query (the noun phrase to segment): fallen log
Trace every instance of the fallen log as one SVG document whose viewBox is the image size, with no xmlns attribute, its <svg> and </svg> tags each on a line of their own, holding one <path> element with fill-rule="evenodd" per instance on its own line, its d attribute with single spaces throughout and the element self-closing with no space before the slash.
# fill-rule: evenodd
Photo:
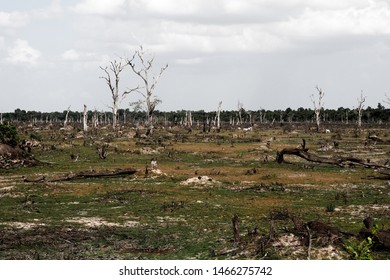
<svg viewBox="0 0 390 280">
<path fill-rule="evenodd" d="M 297 156 L 311 162 L 329 164 L 337 165 L 341 167 L 349 166 L 354 165 L 362 166 L 372 168 L 377 168 L 390 169 L 390 166 L 378 163 L 372 162 L 368 159 L 366 160 L 350 156 L 345 157 L 341 156 L 333 157 L 322 157 L 308 152 L 308 149 L 296 148 L 286 148 L 277 152 L 276 160 L 279 164 L 285 162 L 284 155 L 292 155 Z"/>
<path fill-rule="evenodd" d="M 137 172 L 137 170 L 133 168 L 128 168 L 126 169 L 121 169 L 101 171 L 100 172 L 92 171 L 87 171 L 76 173 L 70 173 L 65 176 L 57 178 L 53 178 L 49 179 L 45 177 L 47 176 L 42 176 L 36 179 L 32 179 L 24 178 L 24 182 L 55 182 L 72 180 L 83 179 L 94 178 L 113 177 L 129 175 L 131 175 Z"/>
</svg>

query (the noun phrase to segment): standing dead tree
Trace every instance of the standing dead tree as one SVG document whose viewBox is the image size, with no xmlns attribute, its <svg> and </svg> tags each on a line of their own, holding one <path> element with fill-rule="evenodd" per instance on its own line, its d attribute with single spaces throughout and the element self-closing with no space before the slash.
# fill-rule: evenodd
<svg viewBox="0 0 390 280">
<path fill-rule="evenodd" d="M 88 106 L 84 105 L 83 118 L 83 131 L 86 132 L 88 131 L 88 123 L 87 125 L 88 115 L 87 107 Z"/>
<path fill-rule="evenodd" d="M 159 79 L 167 68 L 168 64 L 164 67 L 161 68 L 159 74 L 154 74 L 153 71 L 154 56 L 148 58 L 142 46 L 140 46 L 140 49 L 136 51 L 131 59 L 127 60 L 127 64 L 131 67 L 132 71 L 139 77 L 140 77 L 144 84 L 143 92 L 138 90 L 144 98 L 144 100 L 140 100 L 132 104 L 137 109 L 141 109 L 143 106 L 146 111 L 146 124 L 147 130 L 146 135 L 152 135 L 153 129 L 153 113 L 156 107 L 162 101 L 154 96 L 154 91 L 156 87 L 157 83 Z"/>
<path fill-rule="evenodd" d="M 316 122 L 317 132 L 321 131 L 320 130 L 320 114 L 324 104 L 322 100 L 325 94 L 317 85 L 316 88 L 318 92 L 318 100 L 315 99 L 314 94 L 311 95 L 311 99 L 313 103 L 314 107 L 315 116 L 316 118 Z"/>
<path fill-rule="evenodd" d="M 239 100 L 237 105 L 238 109 L 238 113 L 239 121 L 239 125 L 242 125 L 242 112 L 244 111 L 243 104 L 243 102 L 242 104 Z"/>
<path fill-rule="evenodd" d="M 192 112 L 190 111 L 186 111 L 185 122 L 185 126 L 188 130 L 190 133 L 192 130 L 193 123 L 192 116 Z"/>
<path fill-rule="evenodd" d="M 360 97 L 358 99 L 358 106 L 356 110 L 357 110 L 358 114 L 358 127 L 360 130 L 362 123 L 361 118 L 362 120 L 362 114 L 364 107 L 364 103 L 366 100 L 366 96 L 363 96 L 363 92 L 362 92 Z"/>
<path fill-rule="evenodd" d="M 64 125 L 62 126 L 66 127 L 67 126 L 69 111 L 70 113 L 70 107 L 72 106 L 69 106 L 67 110 L 64 122 Z"/>
<path fill-rule="evenodd" d="M 220 101 L 218 107 L 217 113 L 216 116 L 216 120 L 217 132 L 220 132 L 221 128 L 221 122 L 220 115 L 221 111 L 222 101 Z"/>
<path fill-rule="evenodd" d="M 386 93 L 385 95 L 386 99 L 384 100 L 383 101 L 388 104 L 390 105 L 390 95 L 389 97 Z"/>
<path fill-rule="evenodd" d="M 120 75 L 123 70 L 127 64 L 122 65 L 122 61 L 117 61 L 115 60 L 110 62 L 110 65 L 104 68 L 100 66 L 100 69 L 104 71 L 106 75 L 99 78 L 101 78 L 105 80 L 110 90 L 112 98 L 112 105 L 110 108 L 112 109 L 113 119 L 112 125 L 114 130 L 117 125 L 117 112 L 120 105 L 123 99 L 130 93 L 134 91 L 138 90 L 138 88 L 132 89 L 125 91 L 121 94 L 119 94 L 119 89 Z"/>
</svg>

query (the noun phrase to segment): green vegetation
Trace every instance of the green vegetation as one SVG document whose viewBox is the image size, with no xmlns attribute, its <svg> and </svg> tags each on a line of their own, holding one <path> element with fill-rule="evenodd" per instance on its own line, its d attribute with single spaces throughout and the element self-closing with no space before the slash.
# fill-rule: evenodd
<svg viewBox="0 0 390 280">
<path fill-rule="evenodd" d="M 0 124 L 0 143 L 7 144 L 14 147 L 15 146 L 16 146 L 19 140 L 18 134 L 15 126 L 14 125 L 6 124 Z"/>
</svg>

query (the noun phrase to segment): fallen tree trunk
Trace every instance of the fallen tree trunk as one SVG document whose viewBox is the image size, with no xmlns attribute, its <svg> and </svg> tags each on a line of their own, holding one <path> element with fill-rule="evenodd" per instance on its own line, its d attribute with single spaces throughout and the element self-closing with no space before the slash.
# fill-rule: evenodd
<svg viewBox="0 0 390 280">
<path fill-rule="evenodd" d="M 114 177 L 134 174 L 137 170 L 133 168 L 128 168 L 126 169 L 120 169 L 109 171 L 102 171 L 98 172 L 94 171 L 88 171 L 76 173 L 70 173 L 63 177 L 55 178 L 48 179 L 44 176 L 41 177 L 36 179 L 32 179 L 24 178 L 24 182 L 53 182 L 64 181 L 82 179 L 95 178 L 110 177 Z"/>
<path fill-rule="evenodd" d="M 348 165 L 355 165 L 373 168 L 379 168 L 390 169 L 390 166 L 385 165 L 373 162 L 372 163 L 369 159 L 365 160 L 350 156 L 345 157 L 341 156 L 335 157 L 323 157 L 312 154 L 308 152 L 308 149 L 296 148 L 286 148 L 277 152 L 276 160 L 279 164 L 285 162 L 284 155 L 292 155 L 300 157 L 308 161 L 313 162 L 320 163 L 337 165 L 341 167 Z"/>
</svg>

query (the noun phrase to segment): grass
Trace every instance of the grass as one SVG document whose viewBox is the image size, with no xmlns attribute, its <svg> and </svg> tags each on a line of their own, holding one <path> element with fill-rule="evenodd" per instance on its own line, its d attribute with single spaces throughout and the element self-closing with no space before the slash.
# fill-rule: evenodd
<svg viewBox="0 0 390 280">
<path fill-rule="evenodd" d="M 250 233 L 256 229 L 260 235 L 269 235 L 269 216 L 272 211 L 286 211 L 300 217 L 305 221 L 318 220 L 352 233 L 357 234 L 365 217 L 372 214 L 378 224 L 388 229 L 390 225 L 390 191 L 386 181 L 366 179 L 375 172 L 361 168 L 346 168 L 308 163 L 301 159 L 285 156 L 293 164 L 278 164 L 274 162 L 276 151 L 286 147 L 296 146 L 305 138 L 311 151 L 315 152 L 321 142 L 331 140 L 330 136 L 318 134 L 290 134 L 277 130 L 256 130 L 231 141 L 233 132 L 227 131 L 219 135 L 196 132 L 176 141 L 174 136 L 157 130 L 156 137 L 164 140 L 146 142 L 140 139 L 114 138 L 110 140 L 109 154 L 106 160 L 100 160 L 96 153 L 96 145 L 103 142 L 102 137 L 91 135 L 86 146 L 83 139 L 72 139 L 72 144 L 60 144 L 60 137 L 54 137 L 46 131 L 38 132 L 44 145 L 57 145 L 50 151 L 34 150 L 35 158 L 50 164 L 18 169 L 0 170 L 0 259 L 202 259 L 257 258 L 264 257 L 250 250 L 258 245 Z M 139 170 L 134 176 L 55 182 L 25 183 L 21 177 L 34 178 L 43 175 L 49 178 L 90 169 L 99 170 L 134 167 Z M 359 154 L 381 162 L 388 157 L 388 145 L 374 146 L 375 150 L 363 147 L 364 139 L 345 132 L 340 143 L 340 151 L 321 152 L 322 154 L 353 153 L 360 145 Z M 240 219 L 240 228 L 242 239 L 240 254 L 224 253 L 238 246 L 234 244 L 231 219 L 236 213 Z M 156 157 L 163 175 L 144 174 L 145 165 L 150 164 L 151 157 Z M 296 258 L 269 246 L 267 257 L 276 259 Z M 186 179 L 208 175 L 212 180 L 206 183 L 182 184 Z M 292 226 L 290 221 L 279 221 L 280 227 L 276 229 L 279 235 L 284 235 L 280 228 Z M 143 154 L 141 148 L 149 146 L 157 154 Z M 383 252 L 373 253 L 375 258 L 388 258 L 390 254 Z M 79 161 L 73 162 L 70 158 L 70 153 L 79 153 Z M 265 154 L 270 161 L 264 162 Z"/>
</svg>

